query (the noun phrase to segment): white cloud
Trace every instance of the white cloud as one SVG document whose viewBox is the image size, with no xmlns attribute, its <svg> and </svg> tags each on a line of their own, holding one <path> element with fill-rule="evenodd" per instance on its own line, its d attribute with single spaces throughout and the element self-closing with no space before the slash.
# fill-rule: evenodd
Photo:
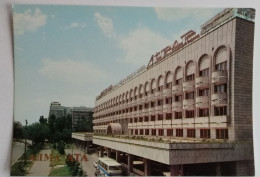
<svg viewBox="0 0 260 177">
<path fill-rule="evenodd" d="M 171 44 L 171 41 L 158 34 L 157 34 L 150 30 L 146 28 L 142 28 L 136 30 L 132 32 L 127 36 L 119 40 L 119 46 L 124 52 L 125 50 L 125 55 L 123 60 L 128 63 L 134 64 L 139 66 L 148 63 L 151 56 L 157 52 L 161 51 L 166 46 Z"/>
<path fill-rule="evenodd" d="M 107 76 L 101 69 L 100 69 L 93 64 L 88 61 L 75 61 L 70 59 L 57 61 L 50 59 L 44 59 L 42 60 L 43 66 L 39 72 L 43 75 L 44 75 L 52 79 L 54 79 L 67 82 L 74 84 L 84 84 L 89 82 L 94 83 L 101 82 L 108 77 Z"/>
<path fill-rule="evenodd" d="M 34 11 L 34 12 L 30 9 L 26 11 L 23 13 L 14 13 L 14 17 L 13 18 L 14 22 L 14 26 L 15 34 L 22 35 L 26 32 L 35 32 L 38 28 L 43 26 L 45 25 L 47 20 L 47 16 L 46 15 L 42 13 L 40 9 L 36 8 Z"/>
<path fill-rule="evenodd" d="M 204 19 L 208 19 L 214 16 L 218 10 L 219 9 L 203 9 L 195 8 L 197 9 L 187 8 L 183 9 L 179 8 L 177 9 L 157 7 L 158 8 L 154 8 L 158 18 L 165 21 L 180 21 L 187 18 L 192 17 L 196 19 L 200 19 L 200 20 Z"/>
<path fill-rule="evenodd" d="M 67 29 L 78 28 L 85 28 L 86 27 L 86 23 L 82 23 L 74 22 L 72 23 L 64 28 L 64 29 L 69 30 Z"/>
<path fill-rule="evenodd" d="M 102 16 L 100 13 L 95 13 L 95 19 L 98 25 L 101 29 L 104 34 L 109 37 L 115 37 L 114 30 L 113 32 L 114 28 L 112 19 Z"/>
</svg>

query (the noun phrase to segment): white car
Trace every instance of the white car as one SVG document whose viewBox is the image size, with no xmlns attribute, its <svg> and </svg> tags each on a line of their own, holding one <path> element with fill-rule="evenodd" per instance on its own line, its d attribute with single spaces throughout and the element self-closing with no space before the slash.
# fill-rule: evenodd
<svg viewBox="0 0 260 177">
<path fill-rule="evenodd" d="M 93 164 L 94 167 L 97 168 L 97 162 L 96 160 Z"/>
</svg>

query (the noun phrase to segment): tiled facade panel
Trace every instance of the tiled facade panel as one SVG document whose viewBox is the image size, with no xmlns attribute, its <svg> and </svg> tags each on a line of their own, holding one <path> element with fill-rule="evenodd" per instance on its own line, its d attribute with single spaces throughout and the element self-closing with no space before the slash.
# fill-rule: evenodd
<svg viewBox="0 0 260 177">
<path fill-rule="evenodd" d="M 252 140 L 253 136 L 252 127 L 252 84 L 253 68 L 252 70 L 253 64 L 253 54 L 254 32 L 254 23 L 246 21 L 247 20 L 237 19 L 236 34 L 235 41 L 235 59 L 232 63 L 234 66 L 234 70 L 233 72 L 234 78 L 233 82 L 234 86 L 232 89 L 234 93 L 234 110 L 233 108 L 234 114 L 235 136 L 235 139 L 240 140 Z"/>
<path fill-rule="evenodd" d="M 252 115 L 251 111 L 252 85 L 252 73 L 253 23 L 236 18 L 228 22 L 210 32 L 166 59 L 155 65 L 136 77 L 105 95 L 96 101 L 96 106 L 94 118 L 94 130 L 98 133 L 102 130 L 105 134 L 106 125 L 112 122 L 117 122 L 121 124 L 125 134 L 140 135 L 146 135 L 145 131 L 150 135 L 163 136 L 167 136 L 167 129 L 172 129 L 173 131 L 170 136 L 188 137 L 188 129 L 195 129 L 195 138 L 230 139 L 230 140 L 241 139 L 252 137 Z M 249 30 L 243 30 L 244 26 Z M 248 122 L 248 126 L 244 125 Z"/>
</svg>

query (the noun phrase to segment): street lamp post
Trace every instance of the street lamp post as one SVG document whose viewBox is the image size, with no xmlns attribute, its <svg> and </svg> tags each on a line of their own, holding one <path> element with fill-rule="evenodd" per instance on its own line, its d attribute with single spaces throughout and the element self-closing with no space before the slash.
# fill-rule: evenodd
<svg viewBox="0 0 260 177">
<path fill-rule="evenodd" d="M 28 124 L 27 120 L 25 120 L 26 124 L 25 129 L 25 150 L 24 154 L 25 162 L 24 160 L 26 166 L 27 160 L 26 155 L 27 141 L 27 136 L 26 138 L 27 130 L 27 124 Z"/>
</svg>

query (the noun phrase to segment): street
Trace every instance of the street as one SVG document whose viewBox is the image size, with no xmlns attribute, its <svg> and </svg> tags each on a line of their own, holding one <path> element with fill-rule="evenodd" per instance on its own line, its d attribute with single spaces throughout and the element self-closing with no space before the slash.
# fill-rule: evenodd
<svg viewBox="0 0 260 177">
<path fill-rule="evenodd" d="M 25 145 L 24 144 L 24 143 L 17 142 L 13 142 L 12 152 L 11 165 L 12 165 L 16 162 L 17 162 L 20 157 L 21 157 L 24 152 Z"/>
<path fill-rule="evenodd" d="M 88 160 L 86 161 L 81 161 L 80 162 L 81 158 L 79 158 L 79 161 L 81 164 L 82 169 L 86 172 L 88 176 L 95 176 L 95 173 L 96 169 L 93 165 L 94 162 L 98 160 L 98 158 L 96 154 L 94 153 L 90 155 L 88 154 L 86 154 Z M 79 149 L 75 148 L 73 150 L 73 154 L 80 154 L 81 154 L 82 157 L 85 153 L 85 152 Z M 66 154 L 70 153 L 71 155 L 72 153 L 72 149 L 65 149 Z M 74 156 L 75 159 L 75 155 Z"/>
</svg>

